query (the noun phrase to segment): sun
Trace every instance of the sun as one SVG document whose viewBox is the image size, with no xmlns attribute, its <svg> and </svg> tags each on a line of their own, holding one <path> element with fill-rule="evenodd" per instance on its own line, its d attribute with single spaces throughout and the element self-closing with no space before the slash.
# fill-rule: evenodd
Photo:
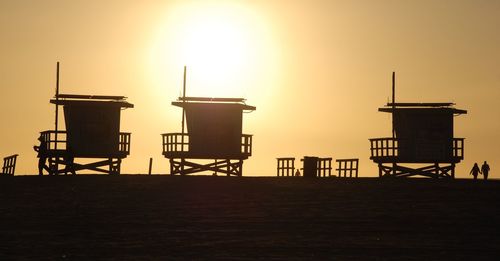
<svg viewBox="0 0 500 261">
<path fill-rule="evenodd" d="M 191 20 L 185 25 L 185 29 L 179 46 L 180 54 L 179 59 L 185 62 L 189 67 L 195 78 L 202 79 L 204 85 L 216 96 L 224 95 L 224 93 L 231 92 L 228 85 L 233 77 L 237 76 L 240 70 L 246 70 L 252 66 L 251 62 L 252 50 L 248 44 L 250 40 L 248 34 L 247 28 L 230 12 L 221 12 L 221 9 L 202 12 L 194 16 L 195 18 Z"/>
<path fill-rule="evenodd" d="M 255 12 L 251 8 L 235 1 L 193 1 L 179 5 L 169 13 L 159 39 L 153 52 L 153 56 L 155 60 L 154 66 L 164 69 L 170 67 L 181 68 L 187 66 L 188 96 L 227 97 L 241 97 L 254 90 L 255 78 L 265 79 L 266 75 L 270 70 L 266 68 L 274 64 L 269 60 L 272 56 L 269 34 L 262 18 Z"/>
</svg>

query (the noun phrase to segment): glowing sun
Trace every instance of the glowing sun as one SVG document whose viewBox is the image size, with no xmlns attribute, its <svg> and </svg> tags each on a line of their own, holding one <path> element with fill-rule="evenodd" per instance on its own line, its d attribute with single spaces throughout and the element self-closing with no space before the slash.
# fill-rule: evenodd
<svg viewBox="0 0 500 261">
<path fill-rule="evenodd" d="M 271 56 L 268 32 L 261 18 L 255 12 L 243 5 L 236 2 L 208 2 L 193 1 L 179 6 L 169 14 L 162 36 L 155 49 L 155 55 L 160 62 L 155 65 L 162 68 L 174 66 L 181 70 L 185 64 L 188 68 L 188 96 L 228 97 L 243 96 L 251 89 L 256 77 L 265 78 L 266 68 L 272 64 L 269 60 Z"/>
</svg>

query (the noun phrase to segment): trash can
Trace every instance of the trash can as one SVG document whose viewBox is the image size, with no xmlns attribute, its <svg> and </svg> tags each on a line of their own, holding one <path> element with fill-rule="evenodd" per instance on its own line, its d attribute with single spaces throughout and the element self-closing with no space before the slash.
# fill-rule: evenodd
<svg viewBox="0 0 500 261">
<path fill-rule="evenodd" d="M 318 159 L 320 158 L 316 157 L 311 157 L 305 156 L 303 160 L 303 176 L 307 178 L 315 178 L 317 177 Z"/>
</svg>

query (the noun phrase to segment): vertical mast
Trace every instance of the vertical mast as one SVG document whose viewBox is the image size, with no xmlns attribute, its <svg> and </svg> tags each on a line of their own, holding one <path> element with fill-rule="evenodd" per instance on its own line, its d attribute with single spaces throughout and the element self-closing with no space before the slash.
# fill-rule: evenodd
<svg viewBox="0 0 500 261">
<path fill-rule="evenodd" d="M 395 136 L 395 119 L 394 121 L 395 113 L 395 102 L 396 104 L 395 97 L 395 72 L 393 72 L 392 75 L 392 137 L 394 140 Z"/>
<path fill-rule="evenodd" d="M 57 150 L 58 136 L 58 115 L 59 111 L 58 110 L 59 92 L 59 62 L 57 62 L 56 71 L 56 92 L 55 96 L 56 100 L 55 109 L 55 140 L 54 149 Z"/>
<path fill-rule="evenodd" d="M 392 175 L 396 176 L 397 172 L 396 153 L 397 149 L 396 148 L 397 144 L 398 144 L 395 139 L 396 138 L 395 129 L 395 116 L 396 112 L 395 109 L 396 105 L 395 96 L 395 72 L 393 72 L 392 75 L 392 153 L 393 159 L 392 168 L 393 172 Z"/>
<path fill-rule="evenodd" d="M 183 103 L 185 103 L 186 93 L 186 66 L 184 66 L 184 70 L 183 85 L 183 94 L 182 99 L 183 97 Z M 183 139 L 185 131 L 185 126 L 185 109 L 183 105 L 182 114 L 182 135 L 183 133 L 182 139 Z"/>
</svg>

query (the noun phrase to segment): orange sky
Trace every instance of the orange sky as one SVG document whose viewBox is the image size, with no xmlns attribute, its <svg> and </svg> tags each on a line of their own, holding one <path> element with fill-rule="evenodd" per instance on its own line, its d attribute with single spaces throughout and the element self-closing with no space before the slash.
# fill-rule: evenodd
<svg viewBox="0 0 500 261">
<path fill-rule="evenodd" d="M 435 1 L 338 1 L 330 0 L 292 1 L 94 1 L 9 0 L 0 2 L 0 50 L 1 126 L 0 133 L 0 157 L 20 153 L 16 174 L 36 173 L 36 155 L 32 148 L 40 131 L 53 128 L 54 107 L 48 101 L 54 95 L 56 62 L 61 61 L 61 91 L 65 93 L 126 95 L 136 108 L 123 111 L 121 130 L 132 132 L 132 152 L 122 165 L 122 173 L 146 173 L 150 156 L 154 158 L 153 172 L 168 173 L 168 161 L 161 156 L 161 133 L 180 131 L 181 110 L 169 104 L 181 93 L 183 65 L 188 65 L 188 96 L 243 96 L 258 110 L 244 116 L 244 133 L 254 134 L 254 155 L 244 163 L 244 175 L 275 175 L 275 157 L 312 155 L 337 158 L 360 157 L 360 176 L 377 176 L 376 165 L 369 160 L 369 138 L 391 136 L 390 115 L 376 111 L 390 98 L 391 72 L 397 71 L 397 99 L 403 102 L 455 102 L 459 108 L 468 110 L 469 114 L 455 118 L 455 137 L 465 137 L 465 159 L 457 168 L 457 177 L 466 177 L 474 161 L 489 160 L 493 178 L 498 177 L 500 139 L 495 135 L 500 133 L 499 110 L 495 105 L 500 98 L 500 15 L 500 2 L 471 0 Z"/>
</svg>

